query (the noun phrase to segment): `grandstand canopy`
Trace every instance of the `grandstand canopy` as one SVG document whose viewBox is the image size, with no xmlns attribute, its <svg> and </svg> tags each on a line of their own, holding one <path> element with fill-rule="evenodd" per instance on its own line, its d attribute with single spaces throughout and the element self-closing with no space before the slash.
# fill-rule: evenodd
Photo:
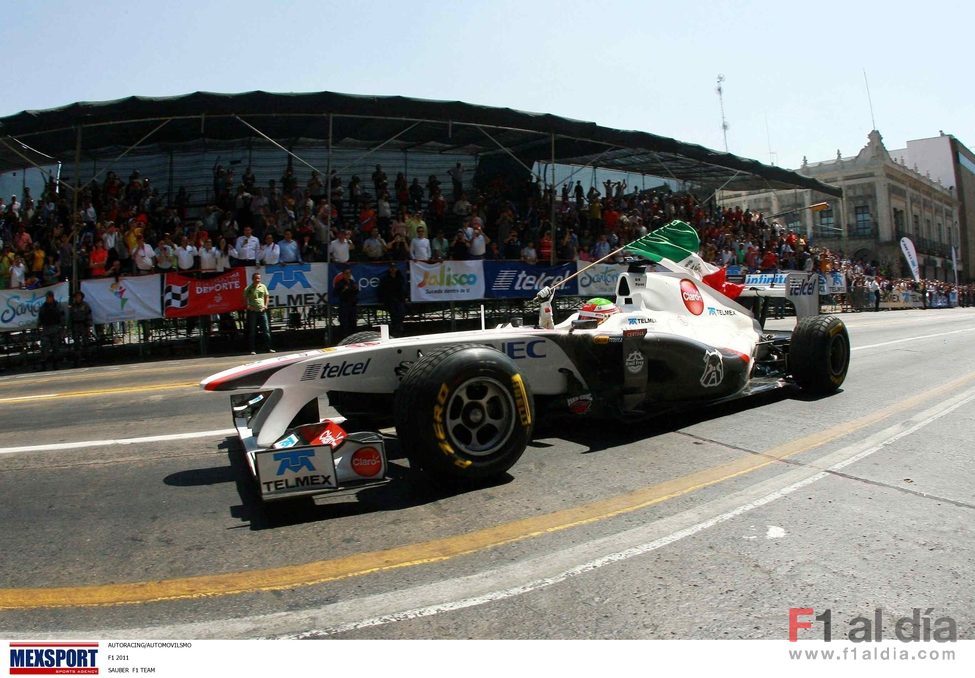
<svg viewBox="0 0 975 678">
<path fill-rule="evenodd" d="M 0 173 L 61 161 L 70 169 L 80 148 L 82 163 L 113 158 L 137 145 L 136 153 L 204 150 L 225 144 L 266 137 L 287 148 L 312 141 L 338 149 L 401 151 L 408 153 L 475 156 L 513 156 L 530 168 L 534 162 L 580 165 L 644 174 L 714 189 L 741 190 L 804 188 L 839 197 L 840 189 L 784 169 L 646 132 L 621 130 L 555 116 L 448 101 L 436 101 L 393 96 L 364 96 L 330 93 L 277 94 L 257 91 L 239 94 L 197 93 L 165 98 L 134 97 L 108 102 L 84 102 L 41 111 L 26 111 L 0 119 Z"/>
</svg>

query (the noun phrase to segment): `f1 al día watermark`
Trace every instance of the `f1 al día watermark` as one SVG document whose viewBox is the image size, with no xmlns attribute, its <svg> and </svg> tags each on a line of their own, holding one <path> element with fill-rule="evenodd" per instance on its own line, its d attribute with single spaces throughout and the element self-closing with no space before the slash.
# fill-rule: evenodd
<svg viewBox="0 0 975 678">
<path fill-rule="evenodd" d="M 895 618 L 890 626 L 884 624 L 884 612 L 882 608 L 876 608 L 871 616 L 860 615 L 847 620 L 834 620 L 832 610 L 828 608 L 819 612 L 809 607 L 789 608 L 788 627 L 790 643 L 800 640 L 818 640 L 829 642 L 835 639 L 858 643 L 881 642 L 885 640 L 897 640 L 905 643 L 916 642 L 930 642 L 941 643 L 957 641 L 957 623 L 951 616 L 937 614 L 934 608 L 912 608 L 912 615 Z"/>
</svg>

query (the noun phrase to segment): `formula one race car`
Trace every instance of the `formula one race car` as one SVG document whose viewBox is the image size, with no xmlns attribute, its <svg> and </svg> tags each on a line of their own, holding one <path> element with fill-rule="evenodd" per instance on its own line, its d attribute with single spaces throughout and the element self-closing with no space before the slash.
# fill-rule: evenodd
<svg viewBox="0 0 975 678">
<path fill-rule="evenodd" d="M 556 326 L 551 320 L 551 291 L 546 290 L 538 327 L 505 324 L 496 328 L 394 339 L 374 331 L 352 335 L 338 346 L 259 361 L 209 376 L 200 385 L 208 391 L 231 391 L 234 419 L 264 500 L 358 488 L 384 481 L 388 467 L 381 434 L 345 432 L 353 428 L 378 429 L 393 425 L 412 468 L 419 468 L 440 482 L 461 485 L 497 478 L 514 465 L 531 440 L 535 420 L 555 414 L 608 417 L 625 420 L 648 417 L 685 407 L 715 404 L 792 384 L 812 394 L 828 394 L 840 388 L 848 371 L 851 344 L 844 323 L 834 316 L 802 315 L 812 297 L 818 312 L 818 276 L 793 273 L 779 289 L 750 289 L 743 295 L 760 301 L 774 295 L 794 301 L 800 318 L 793 332 L 766 331 L 751 312 L 679 266 L 677 272 L 648 272 L 646 262 L 632 264 L 618 279 L 615 300 L 594 300 Z M 319 401 L 336 409 L 346 420 L 319 418 Z"/>
</svg>

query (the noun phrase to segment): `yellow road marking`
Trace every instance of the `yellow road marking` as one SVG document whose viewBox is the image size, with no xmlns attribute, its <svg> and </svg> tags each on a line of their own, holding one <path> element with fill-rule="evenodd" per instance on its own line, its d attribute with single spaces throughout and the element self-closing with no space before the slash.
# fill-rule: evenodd
<svg viewBox="0 0 975 678">
<path fill-rule="evenodd" d="M 72 391 L 0 398 L 0 403 L 13 403 L 66 398 L 78 398 L 131 393 L 138 393 L 151 391 L 168 390 L 191 387 L 198 387 L 199 381 L 177 382 L 149 385 Z"/>
<path fill-rule="evenodd" d="M 447 560 L 491 548 L 600 521 L 646 508 L 755 471 L 802 452 L 816 448 L 896 415 L 916 409 L 924 402 L 958 390 L 975 379 L 975 372 L 867 415 L 794 440 L 759 454 L 745 456 L 728 463 L 702 470 L 649 487 L 577 507 L 511 522 L 473 532 L 420 543 L 304 564 L 265 569 L 155 581 L 69 587 L 0 589 L 0 609 L 23 609 L 86 606 L 105 606 L 212 597 L 263 591 L 272 591 L 325 583 L 341 579 Z"/>
</svg>

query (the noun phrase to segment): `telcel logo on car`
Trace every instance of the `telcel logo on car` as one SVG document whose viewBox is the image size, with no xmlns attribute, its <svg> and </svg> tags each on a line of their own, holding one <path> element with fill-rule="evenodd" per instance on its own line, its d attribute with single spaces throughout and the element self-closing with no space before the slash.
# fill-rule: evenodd
<svg viewBox="0 0 975 678">
<path fill-rule="evenodd" d="M 704 308 L 704 303 L 703 298 L 698 288 L 694 282 L 689 279 L 682 279 L 680 283 L 681 297 L 687 309 L 694 315 L 702 315 Z"/>
<path fill-rule="evenodd" d="M 365 374 L 372 359 L 369 359 L 361 362 L 344 361 L 340 364 L 326 363 L 322 366 L 320 379 L 342 377 Z"/>
</svg>

